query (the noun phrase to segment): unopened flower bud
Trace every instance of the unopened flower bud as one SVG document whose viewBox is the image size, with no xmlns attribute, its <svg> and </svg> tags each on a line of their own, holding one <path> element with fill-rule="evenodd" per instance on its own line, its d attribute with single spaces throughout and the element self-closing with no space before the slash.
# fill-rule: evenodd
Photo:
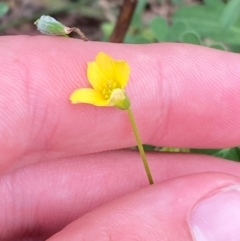
<svg viewBox="0 0 240 241">
<path fill-rule="evenodd" d="M 48 35 L 54 35 L 67 36 L 71 31 L 71 29 L 65 26 L 61 23 L 57 21 L 57 20 L 50 16 L 47 16 L 43 15 L 37 20 L 36 20 L 34 24 L 36 25 L 38 30 L 42 33 Z"/>
</svg>

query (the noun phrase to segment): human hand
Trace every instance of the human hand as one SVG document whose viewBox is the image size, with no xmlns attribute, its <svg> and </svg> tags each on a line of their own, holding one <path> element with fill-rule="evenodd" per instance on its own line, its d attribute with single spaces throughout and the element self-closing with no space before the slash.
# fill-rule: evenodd
<svg viewBox="0 0 240 241">
<path fill-rule="evenodd" d="M 143 142 L 158 146 L 168 146 L 210 148 L 228 147 L 238 145 L 240 141 L 239 117 L 240 85 L 239 55 L 196 46 L 177 44 L 162 44 L 141 46 L 86 42 L 72 39 L 45 37 L 1 37 L 0 78 L 0 170 L 1 174 L 0 185 L 1 206 L 0 225 L 0 240 L 44 240 L 49 237 L 49 241 L 72 240 L 192 240 L 191 231 L 196 240 L 239 240 L 239 205 L 240 165 L 236 163 L 202 155 L 147 153 L 155 184 L 150 187 L 138 152 L 124 150 L 116 150 L 136 145 L 126 113 L 114 108 L 99 108 L 87 105 L 71 105 L 67 98 L 76 87 L 86 87 L 86 63 L 94 59 L 98 52 L 103 51 L 116 58 L 128 61 L 131 67 L 131 77 L 127 89 Z M 204 233 L 200 239 L 200 232 Z"/>
</svg>

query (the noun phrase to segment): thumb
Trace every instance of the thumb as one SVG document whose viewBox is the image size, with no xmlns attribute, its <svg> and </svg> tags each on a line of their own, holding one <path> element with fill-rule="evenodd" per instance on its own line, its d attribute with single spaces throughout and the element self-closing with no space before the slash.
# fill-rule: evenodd
<svg viewBox="0 0 240 241">
<path fill-rule="evenodd" d="M 218 190 L 202 200 L 198 203 L 191 212 L 189 218 L 189 223 L 192 234 L 196 241 L 200 241 L 215 240 L 219 241 L 232 240 L 239 240 L 240 234 L 240 206 L 239 208 L 240 200 L 240 185 L 234 185 Z"/>
<path fill-rule="evenodd" d="M 107 204 L 85 215 L 81 218 L 72 223 L 47 241 L 54 241 L 69 240 L 73 241 L 88 240 L 153 240 L 151 241 L 166 240 L 176 241 L 180 240 L 191 241 L 193 238 L 198 241 L 215 240 L 238 240 L 240 233 L 240 182 L 239 178 L 227 175 L 215 173 L 208 173 L 206 174 L 196 174 L 173 179 L 159 184 L 148 187 Z"/>
</svg>

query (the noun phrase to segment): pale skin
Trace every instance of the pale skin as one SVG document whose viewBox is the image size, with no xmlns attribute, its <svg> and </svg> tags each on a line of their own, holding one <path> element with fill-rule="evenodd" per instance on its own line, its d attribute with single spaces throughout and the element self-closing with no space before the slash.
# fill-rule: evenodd
<svg viewBox="0 0 240 241">
<path fill-rule="evenodd" d="M 203 148 L 220 148 L 240 145 L 240 55 L 196 46 L 180 44 L 130 45 L 90 42 L 58 37 L 1 37 L 0 46 L 0 172 L 0 240 L 47 240 L 51 241 L 108 240 L 192 240 L 187 220 L 190 211 L 198 201 L 210 193 L 232 184 L 240 184 L 240 164 L 202 155 L 146 153 L 155 184 L 150 187 L 138 152 L 117 149 L 127 148 L 135 145 L 135 141 L 126 112 L 115 108 L 101 108 L 83 104 L 73 105 L 68 100 L 70 95 L 76 88 L 89 86 L 86 76 L 86 66 L 88 61 L 93 61 L 98 52 L 103 51 L 115 58 L 128 61 L 131 67 L 131 78 L 126 88 L 143 142 L 158 146 L 169 146 Z"/>
</svg>

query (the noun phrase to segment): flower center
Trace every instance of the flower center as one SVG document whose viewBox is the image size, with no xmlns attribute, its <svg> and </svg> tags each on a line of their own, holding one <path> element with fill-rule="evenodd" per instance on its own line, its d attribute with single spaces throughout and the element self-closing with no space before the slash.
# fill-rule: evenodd
<svg viewBox="0 0 240 241">
<path fill-rule="evenodd" d="M 103 96 L 105 99 L 109 99 L 112 93 L 112 91 L 118 87 L 117 82 L 111 81 L 113 80 L 108 80 L 104 87 L 103 86 L 102 92 Z"/>
</svg>

